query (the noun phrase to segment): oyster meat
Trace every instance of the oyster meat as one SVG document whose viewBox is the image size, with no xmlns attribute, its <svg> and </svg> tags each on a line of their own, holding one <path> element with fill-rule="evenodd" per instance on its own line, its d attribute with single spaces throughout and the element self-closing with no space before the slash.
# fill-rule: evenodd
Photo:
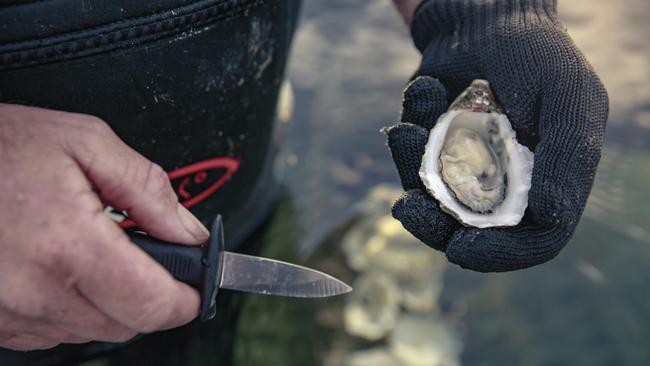
<svg viewBox="0 0 650 366">
<path fill-rule="evenodd" d="M 439 202 L 442 209 L 452 215 L 465 225 L 481 228 L 518 225 L 528 204 L 528 192 L 530 188 L 534 156 L 530 150 L 517 142 L 514 131 L 507 117 L 497 103 L 487 81 L 483 80 L 475 80 L 452 104 L 447 112 L 440 117 L 431 132 L 425 150 L 420 170 L 420 176 L 426 188 Z"/>
</svg>

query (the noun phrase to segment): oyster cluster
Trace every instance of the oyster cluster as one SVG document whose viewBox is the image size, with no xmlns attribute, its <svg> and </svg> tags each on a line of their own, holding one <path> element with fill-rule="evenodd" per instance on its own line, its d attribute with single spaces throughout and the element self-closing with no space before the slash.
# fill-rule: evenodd
<svg viewBox="0 0 650 366">
<path fill-rule="evenodd" d="M 348 266 L 357 273 L 354 283 L 354 290 L 347 299 L 343 312 L 343 324 L 347 333 L 366 341 L 370 348 L 358 349 L 348 353 L 336 363 L 348 366 L 416 366 L 425 365 L 458 366 L 461 345 L 454 331 L 447 323 L 438 306 L 438 299 L 443 287 L 443 275 L 447 264 L 444 256 L 423 245 L 410 235 L 400 224 L 387 213 L 391 205 L 399 196 L 402 190 L 388 185 L 377 185 L 360 204 L 360 214 L 342 238 L 342 247 Z"/>
<path fill-rule="evenodd" d="M 475 80 L 451 105 L 447 112 L 440 117 L 429 135 L 419 174 L 426 188 L 439 202 L 442 209 L 452 215 L 463 224 L 481 228 L 517 225 L 521 221 L 528 203 L 528 193 L 531 183 L 534 156 L 530 150 L 517 142 L 514 131 L 508 119 L 496 101 L 487 81 L 483 80 Z"/>
</svg>

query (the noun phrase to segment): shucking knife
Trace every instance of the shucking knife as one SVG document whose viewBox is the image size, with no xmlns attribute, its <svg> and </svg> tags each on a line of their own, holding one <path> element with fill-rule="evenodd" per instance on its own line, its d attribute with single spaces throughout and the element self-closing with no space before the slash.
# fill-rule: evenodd
<svg viewBox="0 0 650 366">
<path fill-rule="evenodd" d="M 161 241 L 142 233 L 132 231 L 128 232 L 130 239 L 170 272 L 176 279 L 197 289 L 201 296 L 201 307 L 200 320 L 205 321 L 213 318 L 216 312 L 215 299 L 219 288 L 272 295 L 295 297 L 328 297 L 350 292 L 352 288 L 343 282 L 329 275 L 306 267 L 266 258 L 224 251 L 224 234 L 221 216 L 217 215 L 212 224 L 210 238 L 202 247 L 183 245 Z"/>
</svg>

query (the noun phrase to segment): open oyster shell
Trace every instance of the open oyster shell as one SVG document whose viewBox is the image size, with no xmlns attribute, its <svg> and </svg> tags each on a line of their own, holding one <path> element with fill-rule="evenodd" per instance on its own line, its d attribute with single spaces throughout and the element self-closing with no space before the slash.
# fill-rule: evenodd
<svg viewBox="0 0 650 366">
<path fill-rule="evenodd" d="M 483 80 L 475 80 L 452 104 L 446 113 L 441 116 L 430 133 L 419 173 L 426 188 L 439 202 L 442 209 L 452 215 L 465 225 L 482 228 L 517 225 L 521 221 L 528 203 L 528 192 L 530 188 L 534 156 L 530 150 L 517 142 L 514 131 L 507 117 L 497 103 L 487 81 Z"/>
</svg>

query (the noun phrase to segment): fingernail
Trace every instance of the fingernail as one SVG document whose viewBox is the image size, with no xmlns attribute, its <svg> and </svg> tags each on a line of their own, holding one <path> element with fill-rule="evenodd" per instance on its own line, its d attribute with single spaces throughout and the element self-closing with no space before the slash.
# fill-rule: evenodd
<svg viewBox="0 0 650 366">
<path fill-rule="evenodd" d="M 210 234 L 207 228 L 186 208 L 179 203 L 177 206 L 178 214 L 185 229 L 194 237 L 201 242 L 205 241 L 209 238 Z"/>
</svg>

